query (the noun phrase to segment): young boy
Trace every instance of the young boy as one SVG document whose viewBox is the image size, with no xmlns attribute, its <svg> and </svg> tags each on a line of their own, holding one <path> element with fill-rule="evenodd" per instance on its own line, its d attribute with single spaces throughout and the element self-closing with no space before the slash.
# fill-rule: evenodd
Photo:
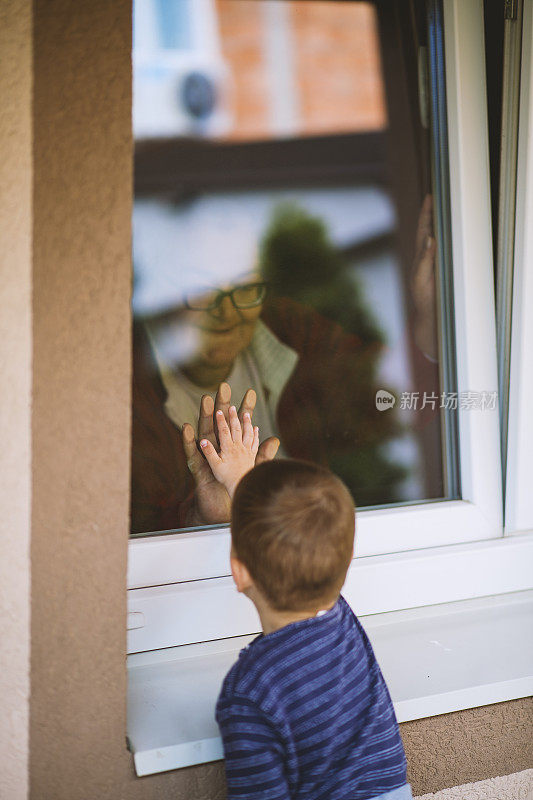
<svg viewBox="0 0 533 800">
<path fill-rule="evenodd" d="M 233 498 L 231 525 L 231 569 L 237 589 L 249 596 L 259 612 L 263 633 L 242 650 L 238 660 L 226 677 L 218 701 L 216 715 L 224 745 L 229 800 L 365 800 L 378 797 L 383 800 L 409 800 L 412 796 L 406 776 L 406 761 L 390 696 L 366 634 L 340 592 L 354 551 L 354 505 L 348 490 L 336 476 L 313 464 L 292 460 L 268 461 L 253 469 L 259 436 L 247 414 L 241 427 L 234 407 L 230 408 L 228 428 L 223 414 L 217 415 L 220 453 L 205 439 L 200 444 L 215 476 Z"/>
</svg>

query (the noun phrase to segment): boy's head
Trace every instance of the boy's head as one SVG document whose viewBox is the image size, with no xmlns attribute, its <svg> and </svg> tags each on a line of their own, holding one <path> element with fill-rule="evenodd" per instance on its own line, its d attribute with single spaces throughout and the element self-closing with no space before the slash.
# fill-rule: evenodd
<svg viewBox="0 0 533 800">
<path fill-rule="evenodd" d="M 280 611 L 300 611 L 309 610 L 335 601 L 343 584 L 353 552 L 354 534 L 354 503 L 349 492 L 341 480 L 325 469 L 310 463 L 289 459 L 264 462 L 246 474 L 237 487 L 233 500 L 231 521 L 232 555 L 245 566 L 251 578 L 271 608 Z"/>
</svg>

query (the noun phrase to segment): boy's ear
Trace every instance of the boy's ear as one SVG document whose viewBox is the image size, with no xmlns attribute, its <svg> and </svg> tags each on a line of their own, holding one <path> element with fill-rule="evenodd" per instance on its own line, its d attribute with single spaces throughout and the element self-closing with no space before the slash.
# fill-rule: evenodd
<svg viewBox="0 0 533 800">
<path fill-rule="evenodd" d="M 238 592 L 246 593 L 252 586 L 253 582 L 249 572 L 245 564 L 241 561 L 232 553 L 230 557 L 230 561 L 232 576 Z"/>
</svg>

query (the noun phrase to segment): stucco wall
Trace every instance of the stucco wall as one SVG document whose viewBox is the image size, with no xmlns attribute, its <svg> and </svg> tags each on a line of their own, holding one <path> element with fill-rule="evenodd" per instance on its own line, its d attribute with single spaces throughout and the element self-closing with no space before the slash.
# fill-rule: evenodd
<svg viewBox="0 0 533 800">
<path fill-rule="evenodd" d="M 32 86 L 31 3 L 26 0 L 0 4 L 0 208 L 0 543 L 0 699 L 0 797 L 19 800 L 27 796 L 28 760 L 30 615 L 29 566 L 31 468 L 30 463 L 31 331 L 31 198 L 32 169 L 31 90 Z"/>
<path fill-rule="evenodd" d="M 408 762 L 408 775 L 416 795 L 436 791 L 443 788 L 516 772 L 533 767 L 533 697 L 513 701 L 405 723 L 400 726 Z"/>
<path fill-rule="evenodd" d="M 128 767 L 125 740 L 125 575 L 127 550 L 130 392 L 129 349 L 131 155 L 130 112 L 130 3 L 104 0 L 36 0 L 34 7 L 34 369 L 33 432 L 31 721 L 30 728 L 31 796 L 50 800 L 115 797 Z"/>
<path fill-rule="evenodd" d="M 36 0 L 34 24 L 35 89 L 34 104 L 34 343 L 31 674 L 30 765 L 31 797 L 46 800 L 137 800 L 216 800 L 224 795 L 221 763 L 139 779 L 134 776 L 130 754 L 126 750 L 125 591 L 128 521 L 130 421 L 130 232 L 132 147 L 130 130 L 131 76 L 130 51 L 131 9 L 129 0 Z M 419 793 L 522 768 L 530 738 L 524 721 L 532 706 L 522 701 L 403 725 L 415 791 Z"/>
</svg>

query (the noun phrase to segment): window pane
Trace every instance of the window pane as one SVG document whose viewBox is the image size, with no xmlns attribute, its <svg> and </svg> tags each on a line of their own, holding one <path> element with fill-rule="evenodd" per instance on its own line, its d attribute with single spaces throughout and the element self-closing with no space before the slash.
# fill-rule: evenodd
<svg viewBox="0 0 533 800">
<path fill-rule="evenodd" d="M 181 427 L 189 422 L 197 432 L 201 395 L 215 396 L 221 382 L 228 383 L 237 408 L 247 390 L 253 387 L 261 439 L 280 438 L 279 456 L 305 458 L 328 466 L 345 480 L 359 508 L 459 496 L 454 409 L 461 403 L 490 402 L 490 398 L 456 396 L 455 382 L 442 28 L 438 3 L 221 0 L 186 4 L 190 30 L 204 31 L 196 47 L 149 86 L 163 55 L 155 48 L 150 59 L 134 53 L 135 76 L 136 194 L 134 213 L 134 379 L 132 482 L 132 533 L 225 523 L 229 505 L 216 486 L 210 494 L 197 492 L 181 441 Z"/>
</svg>

